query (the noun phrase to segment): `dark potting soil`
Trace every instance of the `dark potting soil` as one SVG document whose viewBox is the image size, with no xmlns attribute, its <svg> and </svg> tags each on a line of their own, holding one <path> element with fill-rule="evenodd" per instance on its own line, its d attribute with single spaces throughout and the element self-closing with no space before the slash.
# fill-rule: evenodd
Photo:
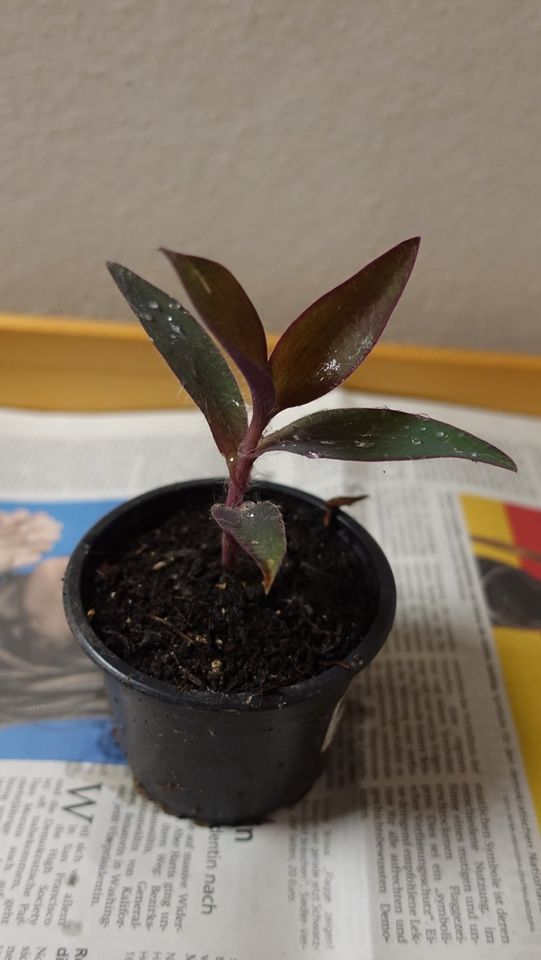
<svg viewBox="0 0 541 960">
<path fill-rule="evenodd" d="M 220 530 L 211 518 L 209 500 L 196 495 L 158 525 L 117 544 L 111 554 L 102 555 L 86 586 L 86 606 L 94 631 L 116 655 L 148 676 L 174 684 L 178 689 L 260 694 L 305 680 L 340 662 L 360 641 L 374 618 L 378 591 L 371 567 L 335 522 L 325 526 L 322 512 L 313 506 L 273 493 L 272 499 L 283 508 L 288 546 L 286 558 L 268 597 L 264 595 L 259 568 L 240 553 L 235 571 L 225 573 L 220 562 Z"/>
</svg>

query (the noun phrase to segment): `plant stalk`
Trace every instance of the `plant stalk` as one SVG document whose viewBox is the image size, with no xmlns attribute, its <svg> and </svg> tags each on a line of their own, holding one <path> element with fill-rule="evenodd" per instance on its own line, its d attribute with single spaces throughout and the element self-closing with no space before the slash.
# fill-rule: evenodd
<svg viewBox="0 0 541 960">
<path fill-rule="evenodd" d="M 257 457 L 255 451 L 262 434 L 270 419 L 270 415 L 266 415 L 255 401 L 250 424 L 240 447 L 238 460 L 231 469 L 228 485 L 226 501 L 226 506 L 237 507 L 241 505 L 244 500 L 250 482 L 253 465 Z M 230 570 L 234 567 L 239 548 L 232 535 L 222 532 L 222 564 L 225 569 Z"/>
</svg>

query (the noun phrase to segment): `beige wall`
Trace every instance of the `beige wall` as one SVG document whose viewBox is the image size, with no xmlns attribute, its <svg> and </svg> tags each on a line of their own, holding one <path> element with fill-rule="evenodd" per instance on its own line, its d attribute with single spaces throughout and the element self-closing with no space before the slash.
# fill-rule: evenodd
<svg viewBox="0 0 541 960">
<path fill-rule="evenodd" d="M 424 239 L 416 271 L 391 328 L 392 339 L 541 352 L 541 236 L 540 111 L 541 3 L 535 0 L 167 0 L 2 0 L 0 95 L 2 126 L 0 181 L 2 193 L 0 309 L 113 318 L 128 316 L 102 264 L 106 258 L 118 259 L 174 292 L 175 281 L 155 250 L 160 243 L 227 262 L 245 284 L 270 327 L 278 329 L 312 299 L 399 240 L 419 231 Z"/>
</svg>

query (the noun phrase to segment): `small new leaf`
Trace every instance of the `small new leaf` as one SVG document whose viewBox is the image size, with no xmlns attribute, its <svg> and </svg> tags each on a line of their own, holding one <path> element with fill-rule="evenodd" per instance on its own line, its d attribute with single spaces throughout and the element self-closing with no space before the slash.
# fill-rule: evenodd
<svg viewBox="0 0 541 960">
<path fill-rule="evenodd" d="M 324 525 L 329 527 L 333 517 L 337 510 L 344 506 L 350 506 L 368 498 L 368 494 L 361 494 L 353 496 L 348 496 L 344 495 L 331 498 L 325 501 L 326 510 L 324 514 L 323 521 Z"/>
<path fill-rule="evenodd" d="M 108 268 L 115 282 L 157 349 L 207 419 L 218 448 L 230 464 L 237 457 L 238 449 L 247 428 L 246 408 L 237 383 L 225 360 L 211 338 L 192 315 L 175 300 L 120 264 L 108 263 Z"/>
<path fill-rule="evenodd" d="M 268 501 L 254 502 L 246 501 L 238 507 L 229 507 L 222 504 L 216 504 L 211 508 L 212 515 L 224 532 L 232 536 L 239 545 L 258 565 L 263 575 L 263 585 L 265 593 L 269 592 L 286 552 L 286 537 L 282 516 L 277 506 Z"/>
<path fill-rule="evenodd" d="M 161 247 L 161 251 L 167 257 L 185 288 L 195 308 L 209 330 L 231 357 L 244 376 L 250 388 L 254 401 L 260 399 L 265 409 L 270 411 L 274 405 L 274 390 L 267 355 L 267 347 L 264 329 L 256 309 L 240 284 L 229 270 L 217 262 L 205 258 L 174 252 Z"/>
<path fill-rule="evenodd" d="M 279 410 L 304 404 L 322 396 L 341 383 L 358 367 L 379 339 L 406 285 L 414 265 L 419 245 L 419 238 L 412 238 L 401 243 L 378 258 L 343 283 L 320 298 L 303 312 L 282 335 L 270 359 Z"/>
<path fill-rule="evenodd" d="M 386 409 L 359 408 L 326 410 L 306 416 L 263 438 L 257 449 L 258 454 L 273 450 L 282 450 L 316 459 L 321 458 L 355 461 L 381 461 L 414 460 L 445 457 L 466 459 L 476 462 L 483 462 L 517 472 L 517 467 L 513 460 L 495 446 L 451 425 L 424 416 Z"/>
</svg>

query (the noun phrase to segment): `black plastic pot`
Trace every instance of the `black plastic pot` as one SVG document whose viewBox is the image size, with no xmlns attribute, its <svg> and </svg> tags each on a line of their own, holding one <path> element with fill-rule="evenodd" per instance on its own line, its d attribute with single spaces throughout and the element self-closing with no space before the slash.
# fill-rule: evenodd
<svg viewBox="0 0 541 960">
<path fill-rule="evenodd" d="M 209 506 L 223 495 L 223 481 L 205 480 L 172 485 L 146 493 L 113 510 L 87 533 L 72 554 L 65 577 L 64 600 L 67 619 L 73 633 L 91 659 L 103 670 L 118 736 L 136 780 L 146 793 L 172 813 L 216 824 L 255 823 L 280 806 L 293 803 L 307 791 L 321 771 L 340 716 L 342 700 L 354 676 L 367 666 L 383 645 L 393 623 L 396 597 L 393 575 L 384 554 L 369 534 L 345 513 L 338 511 L 336 518 L 337 535 L 346 537 L 361 558 L 376 594 L 372 624 L 345 661 L 349 668 L 334 666 L 314 678 L 261 696 L 178 691 L 175 687 L 142 674 L 111 653 L 94 632 L 86 614 L 87 583 L 96 558 L 130 533 L 156 525 L 178 508 L 180 498 L 199 489 L 208 493 Z M 323 500 L 275 483 L 258 484 L 262 496 L 289 495 L 324 510 Z"/>
</svg>

